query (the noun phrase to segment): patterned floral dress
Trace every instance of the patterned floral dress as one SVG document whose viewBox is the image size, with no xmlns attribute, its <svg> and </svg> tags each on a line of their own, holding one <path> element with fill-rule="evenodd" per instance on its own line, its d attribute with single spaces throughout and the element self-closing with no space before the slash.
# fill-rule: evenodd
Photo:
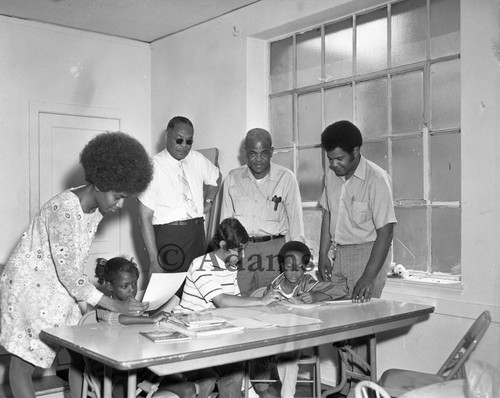
<svg viewBox="0 0 500 398">
<path fill-rule="evenodd" d="M 97 210 L 92 213 L 84 213 L 78 198 L 71 190 L 66 190 L 48 201 L 26 229 L 4 268 L 0 278 L 0 344 L 9 352 L 36 366 L 47 368 L 51 366 L 57 352 L 39 339 L 39 334 L 42 329 L 77 324 L 82 315 L 76 301 L 85 301 L 92 305 L 96 305 L 102 295 L 82 272 L 91 245 L 102 217 L 101 213 Z"/>
</svg>

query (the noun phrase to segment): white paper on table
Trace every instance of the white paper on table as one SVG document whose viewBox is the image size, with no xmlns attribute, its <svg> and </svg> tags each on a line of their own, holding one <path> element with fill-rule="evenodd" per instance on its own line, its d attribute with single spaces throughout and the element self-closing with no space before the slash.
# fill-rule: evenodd
<svg viewBox="0 0 500 398">
<path fill-rule="evenodd" d="M 144 302 L 149 302 L 148 311 L 157 309 L 168 301 L 176 292 L 186 278 L 187 272 L 181 273 L 154 273 L 152 274 L 142 300 Z"/>
</svg>

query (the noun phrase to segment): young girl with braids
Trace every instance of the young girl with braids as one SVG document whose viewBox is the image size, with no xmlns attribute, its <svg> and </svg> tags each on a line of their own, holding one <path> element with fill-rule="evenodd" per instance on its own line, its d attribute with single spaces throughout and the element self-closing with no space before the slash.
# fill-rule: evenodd
<svg viewBox="0 0 500 398">
<path fill-rule="evenodd" d="M 99 284 L 103 285 L 113 299 L 123 301 L 134 300 L 137 293 L 137 284 L 139 277 L 139 270 L 133 259 L 129 260 L 123 257 L 115 257 L 110 259 L 98 258 L 96 263 L 95 274 Z M 191 372 L 163 377 L 158 391 L 170 391 L 182 398 L 196 397 L 201 398 L 207 398 L 215 386 L 215 378 L 210 371 L 203 371 Z M 152 324 L 167 319 L 170 314 L 160 311 L 151 315 L 145 313 L 132 316 L 108 310 L 98 306 L 96 309 L 98 321 L 107 323 L 111 325 Z M 113 391 L 113 398 L 126 398 L 126 378 L 118 377 L 114 384 Z M 142 379 L 146 379 L 150 381 L 155 381 L 156 376 L 147 370 L 138 376 Z"/>
</svg>

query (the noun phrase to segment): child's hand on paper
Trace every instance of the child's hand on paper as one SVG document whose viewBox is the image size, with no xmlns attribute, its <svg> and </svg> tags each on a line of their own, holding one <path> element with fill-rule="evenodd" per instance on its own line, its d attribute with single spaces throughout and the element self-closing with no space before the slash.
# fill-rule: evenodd
<svg viewBox="0 0 500 398">
<path fill-rule="evenodd" d="M 270 289 L 261 299 L 265 306 L 266 305 L 273 303 L 278 302 L 285 298 L 282 294 L 278 289 Z"/>
<path fill-rule="evenodd" d="M 316 297 L 314 293 L 306 292 L 307 293 L 303 293 L 296 297 L 303 303 L 310 304 L 315 303 L 319 301 L 317 297 Z"/>
<path fill-rule="evenodd" d="M 158 323 L 167 319 L 171 316 L 171 314 L 164 311 L 160 311 L 156 313 L 151 315 L 150 317 L 153 319 L 154 323 Z"/>
</svg>

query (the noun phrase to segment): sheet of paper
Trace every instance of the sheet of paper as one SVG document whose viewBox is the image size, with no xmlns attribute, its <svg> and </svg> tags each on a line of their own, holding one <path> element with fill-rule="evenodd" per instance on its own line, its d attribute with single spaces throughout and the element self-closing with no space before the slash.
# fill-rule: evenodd
<svg viewBox="0 0 500 398">
<path fill-rule="evenodd" d="M 254 318 L 260 321 L 268 324 L 272 324 L 281 327 L 289 327 L 306 325 L 311 324 L 322 323 L 322 321 L 318 319 L 314 318 L 300 316 L 290 313 L 285 314 L 261 314 Z"/>
<path fill-rule="evenodd" d="M 352 300 L 348 299 L 350 300 L 342 300 L 326 301 L 320 303 L 323 305 L 346 305 L 353 304 Z"/>
<path fill-rule="evenodd" d="M 214 311 L 217 316 L 221 316 L 225 318 L 237 319 L 242 318 L 253 318 L 262 314 L 262 312 L 244 308 L 245 307 L 222 307 L 224 308 L 219 308 L 215 311 Z"/>
<path fill-rule="evenodd" d="M 150 304 L 147 311 L 155 310 L 168 301 L 175 293 L 179 288 L 185 279 L 187 274 L 188 273 L 154 273 L 152 274 L 146 290 L 143 297 L 142 301 L 151 303 Z"/>
</svg>

